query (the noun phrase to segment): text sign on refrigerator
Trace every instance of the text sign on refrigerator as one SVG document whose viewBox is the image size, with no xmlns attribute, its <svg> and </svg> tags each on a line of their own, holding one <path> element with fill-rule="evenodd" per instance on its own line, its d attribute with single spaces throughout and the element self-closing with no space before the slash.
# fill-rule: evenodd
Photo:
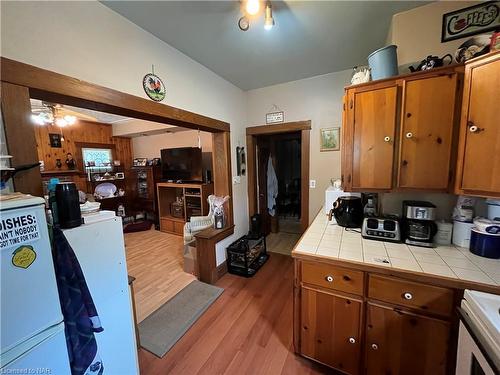
<svg viewBox="0 0 500 375">
<path fill-rule="evenodd" d="M 10 247 L 17 246 L 38 240 L 40 237 L 38 222 L 35 214 L 31 213 L 21 213 L 17 213 L 2 215 L 0 222 L 0 249 Z"/>
</svg>

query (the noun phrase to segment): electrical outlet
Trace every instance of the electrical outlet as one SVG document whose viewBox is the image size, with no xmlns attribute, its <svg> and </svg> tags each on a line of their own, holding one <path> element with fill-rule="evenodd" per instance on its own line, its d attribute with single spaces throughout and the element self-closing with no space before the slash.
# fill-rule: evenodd
<svg viewBox="0 0 500 375">
<path fill-rule="evenodd" d="M 240 184 L 241 182 L 241 177 L 239 176 L 233 176 L 233 184 Z"/>
<path fill-rule="evenodd" d="M 316 180 L 310 180 L 310 188 L 314 189 L 315 187 L 316 189 Z"/>
</svg>

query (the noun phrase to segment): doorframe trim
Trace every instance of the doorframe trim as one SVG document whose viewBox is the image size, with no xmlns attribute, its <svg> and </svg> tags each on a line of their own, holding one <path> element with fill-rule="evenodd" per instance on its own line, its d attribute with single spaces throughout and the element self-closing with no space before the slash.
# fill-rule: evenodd
<svg viewBox="0 0 500 375">
<path fill-rule="evenodd" d="M 294 132 L 301 132 L 301 218 L 300 220 L 302 233 L 306 230 L 309 225 L 309 184 L 310 162 L 310 142 L 311 120 L 304 121 L 291 122 L 275 125 L 267 125 L 248 127 L 246 129 L 247 157 L 247 182 L 248 208 L 249 218 L 257 212 L 257 201 L 256 197 L 257 189 L 256 162 L 256 154 L 255 152 L 257 136 L 280 134 Z"/>
</svg>

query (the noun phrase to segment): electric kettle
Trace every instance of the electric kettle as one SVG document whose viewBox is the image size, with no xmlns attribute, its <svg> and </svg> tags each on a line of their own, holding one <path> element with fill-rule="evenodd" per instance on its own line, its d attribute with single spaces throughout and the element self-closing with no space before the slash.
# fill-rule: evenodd
<svg viewBox="0 0 500 375">
<path fill-rule="evenodd" d="M 447 64 L 451 64 L 453 60 L 453 58 L 451 54 L 447 54 L 441 58 L 437 57 L 439 56 L 434 56 L 430 55 L 425 58 L 427 59 L 422 60 L 420 64 L 416 67 L 410 66 L 409 69 L 412 72 L 428 70 L 438 67 L 444 66 L 445 65 L 444 61 L 447 57 L 449 59 L 449 63 Z"/>
<path fill-rule="evenodd" d="M 334 216 L 339 226 L 350 228 L 361 228 L 363 220 L 363 210 L 362 201 L 360 197 L 350 196 L 340 196 L 334 203 L 332 208 L 329 213 L 329 220 L 331 221 L 333 216 Z"/>
</svg>

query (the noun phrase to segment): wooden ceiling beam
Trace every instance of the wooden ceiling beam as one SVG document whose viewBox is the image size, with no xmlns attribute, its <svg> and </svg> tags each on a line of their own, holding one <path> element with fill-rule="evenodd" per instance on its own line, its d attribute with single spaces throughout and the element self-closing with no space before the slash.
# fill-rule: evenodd
<svg viewBox="0 0 500 375">
<path fill-rule="evenodd" d="M 2 57 L 1 56 L 1 81 L 29 88 L 31 98 L 37 99 L 110 113 L 123 116 L 135 118 L 209 132 L 230 131 L 230 125 L 225 122 L 184 110 L 90 83 L 54 72 Z"/>
</svg>

